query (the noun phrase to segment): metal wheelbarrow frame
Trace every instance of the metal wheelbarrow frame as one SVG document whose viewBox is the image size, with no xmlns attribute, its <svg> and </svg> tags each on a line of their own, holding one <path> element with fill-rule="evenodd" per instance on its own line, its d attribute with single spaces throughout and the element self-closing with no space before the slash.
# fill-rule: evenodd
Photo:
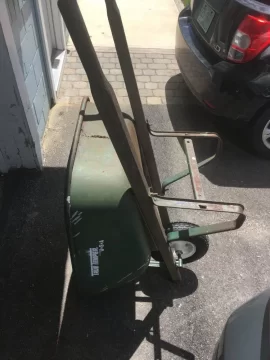
<svg viewBox="0 0 270 360">
<path fill-rule="evenodd" d="M 138 205 L 151 237 L 151 247 L 159 252 L 172 280 L 176 281 L 180 279 L 178 267 L 182 266 L 181 256 L 176 257 L 174 250 L 170 246 L 170 242 L 194 237 L 200 235 L 205 235 L 228 231 L 240 228 L 245 220 L 244 207 L 240 204 L 206 201 L 200 180 L 199 168 L 207 164 L 216 157 L 216 154 L 198 164 L 195 155 L 192 139 L 197 138 L 212 138 L 217 140 L 219 152 L 221 145 L 221 140 L 216 133 L 186 132 L 168 132 L 152 131 L 145 119 L 129 51 L 119 10 L 114 0 L 106 0 L 107 12 L 121 67 L 135 120 L 135 124 L 142 158 L 143 170 L 140 165 L 120 108 L 113 90 L 110 84 L 103 73 L 76 0 L 59 0 L 58 5 L 89 80 L 92 94 L 96 105 L 116 152 L 136 197 Z M 161 184 L 151 143 L 150 136 L 163 137 L 175 137 L 184 139 L 185 149 L 189 167 L 183 172 L 165 180 Z M 206 226 L 200 226 L 181 231 L 173 231 L 166 236 L 164 229 L 170 222 L 167 210 L 168 207 L 183 209 L 237 214 L 236 219 Z M 194 192 L 195 200 L 164 197 L 165 188 L 174 182 L 190 174 Z M 156 261 L 151 264 L 157 265 Z"/>
</svg>

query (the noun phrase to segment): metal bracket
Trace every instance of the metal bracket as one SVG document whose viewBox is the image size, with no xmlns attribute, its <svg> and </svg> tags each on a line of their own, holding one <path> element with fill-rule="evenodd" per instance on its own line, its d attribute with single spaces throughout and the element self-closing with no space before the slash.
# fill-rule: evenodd
<svg viewBox="0 0 270 360">
<path fill-rule="evenodd" d="M 155 205 L 159 207 L 167 207 L 191 210 L 208 211 L 226 213 L 234 213 L 239 215 L 235 220 L 222 222 L 215 224 L 190 228 L 186 230 L 171 232 L 167 234 L 167 238 L 168 242 L 182 239 L 182 240 L 201 235 L 206 235 L 234 230 L 240 228 L 245 221 L 244 208 L 241 204 L 206 201 L 204 195 L 203 188 L 201 182 L 199 168 L 207 164 L 211 161 L 215 159 L 220 152 L 222 147 L 222 141 L 218 134 L 209 132 L 174 132 L 152 131 L 148 123 L 148 129 L 151 135 L 157 137 L 179 137 L 184 139 L 185 151 L 189 168 L 178 174 L 164 180 L 162 187 L 164 194 L 166 187 L 174 182 L 179 180 L 188 175 L 191 175 L 191 181 L 194 194 L 195 200 L 171 198 L 165 197 L 158 194 L 151 194 L 152 200 Z M 192 138 L 211 138 L 217 140 L 217 149 L 214 155 L 198 164 L 196 158 Z"/>
<path fill-rule="evenodd" d="M 189 169 L 185 169 L 185 170 L 173 176 L 167 178 L 163 181 L 162 186 L 162 194 L 165 194 L 166 188 L 173 183 L 187 176 L 192 174 L 192 169 L 198 168 L 198 169 L 208 164 L 218 156 L 221 151 L 222 147 L 222 141 L 218 134 L 213 132 L 188 132 L 190 131 L 173 132 L 155 131 L 151 130 L 149 123 L 147 123 L 149 132 L 152 136 L 157 137 L 176 137 L 185 139 L 185 148 L 188 161 L 189 165 Z M 217 148 L 215 154 L 199 163 L 197 163 L 192 141 L 193 138 L 209 138 L 217 140 Z M 192 161 L 193 159 L 195 157 L 195 161 Z"/>
<path fill-rule="evenodd" d="M 240 204 L 232 203 L 228 203 L 208 201 L 193 200 L 176 198 L 172 198 L 159 196 L 155 194 L 151 194 L 152 200 L 154 204 L 159 207 L 166 207 L 183 209 L 192 210 L 207 211 L 225 213 L 231 213 L 238 214 L 238 216 L 235 220 L 227 221 L 215 224 L 210 225 L 191 228 L 184 230 L 178 232 L 177 239 L 173 234 L 177 232 L 168 233 L 168 241 L 171 241 L 181 239 L 186 239 L 200 235 L 206 235 L 234 230 L 240 228 L 244 222 L 246 218 L 244 214 L 244 206 Z"/>
<path fill-rule="evenodd" d="M 162 267 L 162 264 L 164 267 L 164 262 L 157 261 L 153 259 L 151 259 L 149 265 L 149 267 L 154 267 L 158 268 Z M 182 268 L 183 266 L 183 262 L 181 258 L 177 260 L 175 260 L 175 266 L 178 268 Z"/>
</svg>

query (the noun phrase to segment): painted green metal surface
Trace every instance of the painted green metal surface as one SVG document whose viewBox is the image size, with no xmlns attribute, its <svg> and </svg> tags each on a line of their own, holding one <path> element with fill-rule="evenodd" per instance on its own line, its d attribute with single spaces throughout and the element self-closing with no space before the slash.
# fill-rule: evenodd
<svg viewBox="0 0 270 360">
<path fill-rule="evenodd" d="M 126 176 L 104 126 L 93 104 L 88 104 L 82 124 L 74 164 L 71 175 L 70 192 L 68 199 L 70 204 L 68 222 L 70 222 L 70 246 L 73 269 L 80 289 L 92 293 L 101 292 L 116 287 L 133 280 L 143 273 L 148 266 L 150 259 L 149 236 L 145 227 L 134 196 Z M 134 126 L 131 120 L 126 120 L 130 129 Z"/>
<path fill-rule="evenodd" d="M 177 174 L 166 178 L 162 183 L 162 193 L 165 193 L 167 187 L 175 182 L 180 180 L 189 175 L 190 175 L 190 170 L 188 169 L 186 169 L 181 172 Z M 200 168 L 207 164 L 213 160 L 215 159 L 216 155 L 214 155 L 198 163 L 198 168 Z"/>
</svg>

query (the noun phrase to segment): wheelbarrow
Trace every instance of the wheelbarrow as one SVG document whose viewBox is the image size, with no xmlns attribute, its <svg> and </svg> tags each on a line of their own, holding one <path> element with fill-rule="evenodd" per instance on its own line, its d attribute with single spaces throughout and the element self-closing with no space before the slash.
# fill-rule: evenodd
<svg viewBox="0 0 270 360">
<path fill-rule="evenodd" d="M 145 119 L 120 13 L 115 0 L 106 0 L 107 12 L 115 44 L 128 93 L 134 119 L 128 116 L 125 108 L 120 108 L 113 90 L 103 73 L 76 0 L 59 0 L 58 5 L 89 80 L 95 105 L 87 98 L 83 98 L 69 159 L 65 198 L 65 212 L 70 251 L 74 274 L 80 290 L 89 293 L 100 293 L 136 280 L 150 266 L 158 267 L 165 266 L 172 281 L 181 281 L 181 268 L 185 262 L 193 261 L 203 256 L 208 248 L 208 235 L 240 228 L 245 221 L 244 208 L 241 204 L 207 201 L 204 196 L 199 170 L 215 158 L 221 148 L 221 139 L 216 133 L 190 132 L 169 132 L 153 131 Z M 183 139 L 188 165 L 188 169 L 165 180 L 161 183 L 151 142 L 150 136 L 161 137 L 174 137 Z M 182 222 L 170 223 L 167 208 L 197 210 L 201 214 L 205 212 L 232 213 L 236 219 L 206 226 L 200 226 Z M 165 197 L 165 190 L 171 184 L 190 174 L 195 200 Z M 217 150 L 214 155 L 198 164 L 196 158 L 193 143 L 194 138 L 213 139 L 217 144 Z"/>
</svg>

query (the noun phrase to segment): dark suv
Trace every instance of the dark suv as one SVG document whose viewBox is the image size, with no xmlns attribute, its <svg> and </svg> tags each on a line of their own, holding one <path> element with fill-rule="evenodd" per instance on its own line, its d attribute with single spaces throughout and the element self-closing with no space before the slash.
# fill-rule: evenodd
<svg viewBox="0 0 270 360">
<path fill-rule="evenodd" d="M 248 125 L 247 133 L 248 133 L 255 151 L 262 156 L 270 158 L 270 0 L 268 6 L 265 2 L 250 0 L 191 0 L 191 4 L 181 12 L 178 21 L 176 40 L 176 57 L 182 74 L 187 84 L 196 97 L 210 110 L 217 115 L 240 121 Z"/>
</svg>

